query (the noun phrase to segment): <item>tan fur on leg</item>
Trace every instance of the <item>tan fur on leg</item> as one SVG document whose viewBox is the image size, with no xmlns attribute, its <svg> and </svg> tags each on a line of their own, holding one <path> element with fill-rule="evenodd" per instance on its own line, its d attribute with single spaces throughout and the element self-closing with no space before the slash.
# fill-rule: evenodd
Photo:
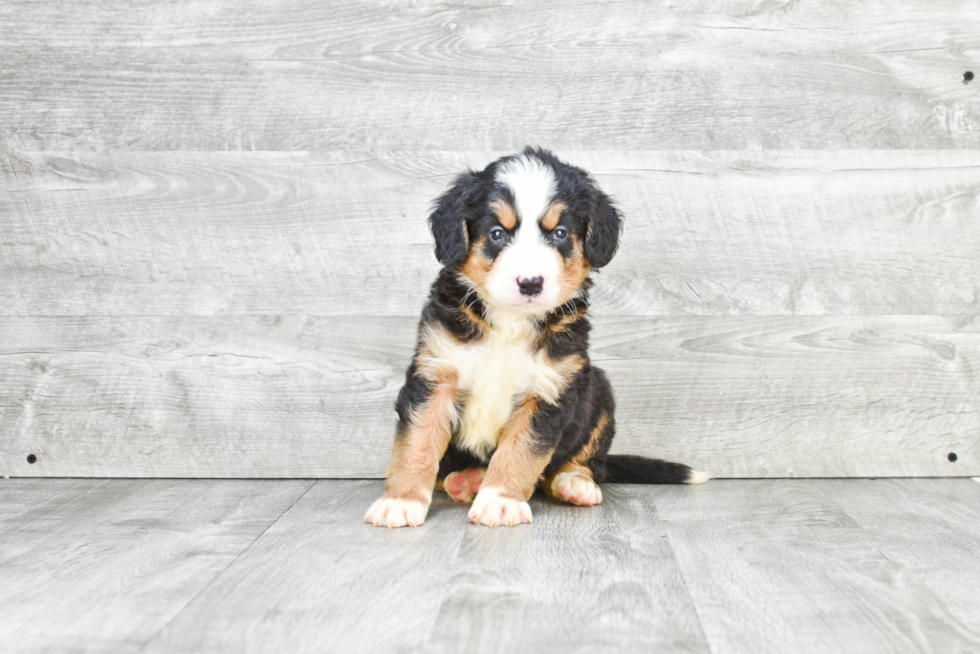
<svg viewBox="0 0 980 654">
<path fill-rule="evenodd" d="M 570 461 L 553 474 L 543 480 L 542 487 L 556 499 L 578 505 L 588 506 L 601 503 L 602 497 L 601 490 L 595 482 L 592 472 L 587 463 L 595 454 L 599 450 L 603 433 L 609 424 L 608 414 L 603 413 L 599 418 L 595 426 L 591 431 L 589 440 L 578 454 Z"/>
<path fill-rule="evenodd" d="M 413 414 L 406 430 L 396 436 L 384 494 L 369 508 L 364 520 L 378 526 L 394 527 L 407 526 L 418 526 L 423 523 L 431 499 L 440 461 L 450 441 L 453 423 L 457 418 L 455 399 L 455 384 L 444 383 L 437 385 L 427 403 Z"/>
<path fill-rule="evenodd" d="M 490 462 L 480 490 L 468 515 L 473 523 L 494 526 L 498 524 L 514 525 L 531 522 L 531 513 L 527 501 L 533 493 L 538 480 L 551 458 L 552 451 L 542 454 L 535 451 L 531 424 L 539 403 L 533 398 L 528 398 L 517 410 L 502 432 L 498 447 Z"/>
</svg>

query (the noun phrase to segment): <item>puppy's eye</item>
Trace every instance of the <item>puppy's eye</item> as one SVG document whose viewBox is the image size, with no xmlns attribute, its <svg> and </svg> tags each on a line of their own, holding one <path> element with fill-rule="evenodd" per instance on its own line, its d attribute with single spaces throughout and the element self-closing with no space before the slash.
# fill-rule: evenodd
<svg viewBox="0 0 980 654">
<path fill-rule="evenodd" d="M 567 230 L 563 227 L 557 227 L 553 232 L 553 236 L 555 240 L 563 240 L 567 235 Z"/>
<path fill-rule="evenodd" d="M 490 236 L 493 241 L 502 241 L 505 235 L 505 231 L 500 227 L 496 227 L 490 231 Z"/>
</svg>

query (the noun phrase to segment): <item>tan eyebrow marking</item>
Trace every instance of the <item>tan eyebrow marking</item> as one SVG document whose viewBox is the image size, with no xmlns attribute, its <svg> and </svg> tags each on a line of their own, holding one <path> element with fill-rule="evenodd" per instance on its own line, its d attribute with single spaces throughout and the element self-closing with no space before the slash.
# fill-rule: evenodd
<svg viewBox="0 0 980 654">
<path fill-rule="evenodd" d="M 548 231 L 555 229 L 560 219 L 562 213 L 567 207 L 563 202 L 557 202 L 552 204 L 541 220 L 541 225 Z"/>
<path fill-rule="evenodd" d="M 490 205 L 496 215 L 501 225 L 506 229 L 510 230 L 514 228 L 516 224 L 516 214 L 514 209 L 508 202 L 501 200 L 496 200 Z"/>
</svg>

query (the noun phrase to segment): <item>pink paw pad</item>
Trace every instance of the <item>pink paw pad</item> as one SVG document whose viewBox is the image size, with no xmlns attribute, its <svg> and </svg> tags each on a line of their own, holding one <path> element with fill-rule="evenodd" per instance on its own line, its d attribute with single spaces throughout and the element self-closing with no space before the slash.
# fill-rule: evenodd
<svg viewBox="0 0 980 654">
<path fill-rule="evenodd" d="M 461 502 L 472 502 L 477 492 L 479 492 L 486 470 L 482 468 L 474 468 L 448 474 L 444 481 L 444 487 L 447 492 L 454 501 Z"/>
</svg>

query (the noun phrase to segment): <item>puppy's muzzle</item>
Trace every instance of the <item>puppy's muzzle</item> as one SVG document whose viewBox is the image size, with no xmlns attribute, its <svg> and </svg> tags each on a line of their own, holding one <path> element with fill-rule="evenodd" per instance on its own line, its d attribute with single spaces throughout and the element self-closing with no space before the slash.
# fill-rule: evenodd
<svg viewBox="0 0 980 654">
<path fill-rule="evenodd" d="M 534 277 L 518 277 L 517 282 L 521 294 L 531 298 L 541 293 L 544 281 L 542 276 L 536 276 Z"/>
</svg>

